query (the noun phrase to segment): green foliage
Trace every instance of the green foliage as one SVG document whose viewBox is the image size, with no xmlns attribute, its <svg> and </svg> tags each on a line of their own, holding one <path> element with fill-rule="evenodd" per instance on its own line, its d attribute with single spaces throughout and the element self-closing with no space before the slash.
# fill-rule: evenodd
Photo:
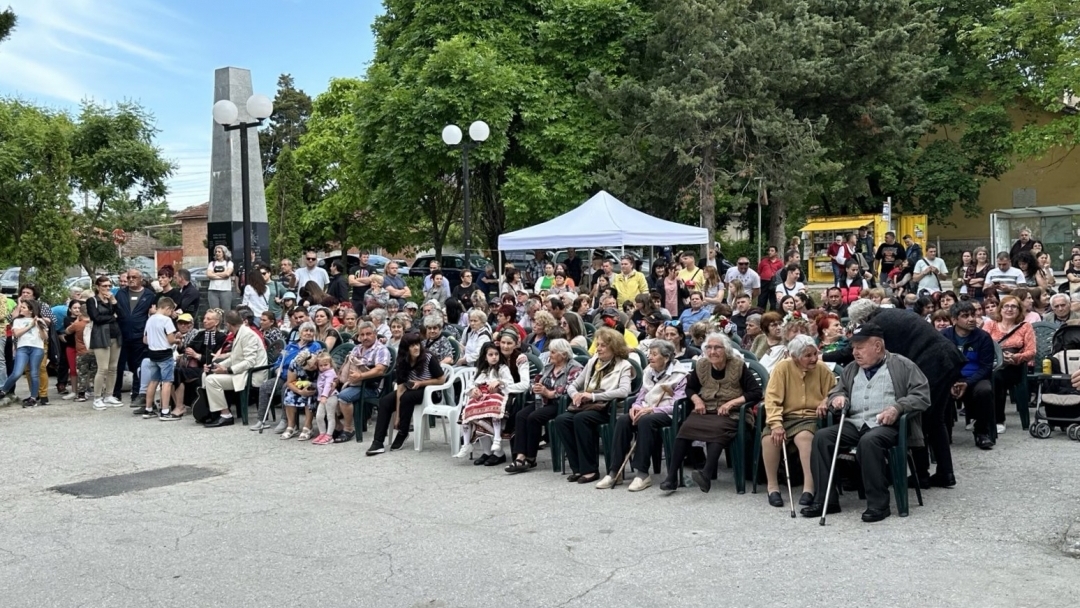
<svg viewBox="0 0 1080 608">
<path fill-rule="evenodd" d="M 417 303 L 419 305 L 423 305 L 423 277 L 408 275 L 404 277 L 406 285 L 410 290 L 411 296 L 406 300 Z"/>
<path fill-rule="evenodd" d="M 8 38 L 11 32 L 15 27 L 17 20 L 16 16 L 10 8 L 0 11 L 0 42 L 1 42 Z"/>
<path fill-rule="evenodd" d="M 70 178 L 73 189 L 85 203 L 83 210 L 71 219 L 75 229 L 82 238 L 78 239 L 78 262 L 91 274 L 98 268 L 116 268 L 120 263 L 110 233 L 117 228 L 127 231 L 169 222 L 171 215 L 164 200 L 167 190 L 166 182 L 176 167 L 163 158 L 160 149 L 154 145 L 153 139 L 157 132 L 153 117 L 138 104 L 125 102 L 110 106 L 84 101 L 71 143 L 72 167 Z"/>
<path fill-rule="evenodd" d="M 271 257 L 279 260 L 296 254 L 303 245 L 303 215 L 305 210 L 304 197 L 304 179 L 296 162 L 290 145 L 286 144 L 282 148 L 276 163 L 276 169 L 266 193 L 269 221 Z"/>
<path fill-rule="evenodd" d="M 71 143 L 75 129 L 67 115 L 14 100 L 0 100 L 0 222 L 0 257 L 12 261 L 25 271 L 35 268 L 35 280 L 47 289 L 57 288 L 64 275 L 64 269 L 77 260 L 76 237 L 73 229 L 69 174 L 72 168 Z"/>
<path fill-rule="evenodd" d="M 265 179 L 268 183 L 275 172 L 280 156 L 287 147 L 295 150 L 300 144 L 301 136 L 306 132 L 307 122 L 311 115 L 313 102 L 310 96 L 302 90 L 295 88 L 295 83 L 291 74 L 281 74 L 278 79 L 278 88 L 273 102 L 274 110 L 268 121 L 268 126 L 259 132 L 260 147 Z"/>
</svg>

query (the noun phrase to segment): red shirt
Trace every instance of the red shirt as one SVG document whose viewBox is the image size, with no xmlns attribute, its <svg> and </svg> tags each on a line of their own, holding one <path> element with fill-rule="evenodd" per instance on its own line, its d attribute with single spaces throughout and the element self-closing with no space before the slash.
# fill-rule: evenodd
<svg viewBox="0 0 1080 608">
<path fill-rule="evenodd" d="M 772 280 L 775 275 L 783 266 L 783 261 L 778 257 L 775 259 L 771 259 L 767 257 L 760 260 L 757 271 L 763 283 Z"/>
</svg>

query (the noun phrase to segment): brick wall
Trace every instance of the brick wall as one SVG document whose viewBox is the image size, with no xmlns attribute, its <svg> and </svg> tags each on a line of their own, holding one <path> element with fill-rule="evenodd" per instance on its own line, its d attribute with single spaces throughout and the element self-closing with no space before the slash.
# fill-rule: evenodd
<svg viewBox="0 0 1080 608">
<path fill-rule="evenodd" d="M 208 259 L 207 249 L 204 243 L 207 236 L 207 222 L 206 218 L 182 220 L 182 231 L 183 265 L 188 268 L 204 264 Z"/>
</svg>

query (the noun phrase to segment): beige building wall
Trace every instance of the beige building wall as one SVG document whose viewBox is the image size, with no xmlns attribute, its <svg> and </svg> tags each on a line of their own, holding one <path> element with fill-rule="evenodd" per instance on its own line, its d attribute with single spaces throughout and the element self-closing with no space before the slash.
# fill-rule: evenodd
<svg viewBox="0 0 1080 608">
<path fill-rule="evenodd" d="M 989 244 L 990 232 L 990 215 L 994 210 L 1030 206 L 1022 203 L 1033 195 L 1037 207 L 1080 204 L 1080 150 L 1052 149 L 1043 159 L 1031 160 L 1018 164 L 998 180 L 989 180 L 983 184 L 980 193 L 981 216 L 971 218 L 965 217 L 958 205 L 948 220 L 955 226 L 931 224 L 928 230 L 930 239 L 944 241 L 980 240 Z M 1035 115 L 1018 110 L 1012 113 L 1015 126 L 1019 127 L 1034 117 L 1039 123 L 1045 123 L 1054 117 L 1045 111 Z M 955 138 L 961 135 L 956 129 L 950 129 L 950 136 Z"/>
</svg>

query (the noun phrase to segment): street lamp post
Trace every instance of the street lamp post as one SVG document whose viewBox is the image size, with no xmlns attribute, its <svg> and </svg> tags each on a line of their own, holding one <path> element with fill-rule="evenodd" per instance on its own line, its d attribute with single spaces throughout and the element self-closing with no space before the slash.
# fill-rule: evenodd
<svg viewBox="0 0 1080 608">
<path fill-rule="evenodd" d="M 470 227 L 470 202 L 469 179 L 468 156 L 469 150 L 487 139 L 490 134 L 489 126 L 483 121 L 475 121 L 469 127 L 469 133 L 470 141 L 463 141 L 463 133 L 457 125 L 447 125 L 442 131 L 442 139 L 448 146 L 456 146 L 460 144 L 462 152 L 462 165 L 464 220 L 463 226 L 464 232 L 464 254 L 465 268 L 471 270 L 470 261 L 471 240 Z"/>
<path fill-rule="evenodd" d="M 248 137 L 249 129 L 259 127 L 273 112 L 272 100 L 263 95 L 252 95 L 246 102 L 247 113 L 256 120 L 252 122 L 238 122 L 239 110 L 231 100 L 220 100 L 213 105 L 213 120 L 227 132 L 239 130 L 240 136 L 241 185 L 242 203 L 242 218 L 244 237 L 244 265 L 245 277 L 250 277 L 252 258 L 252 235 L 250 200 Z"/>
</svg>

